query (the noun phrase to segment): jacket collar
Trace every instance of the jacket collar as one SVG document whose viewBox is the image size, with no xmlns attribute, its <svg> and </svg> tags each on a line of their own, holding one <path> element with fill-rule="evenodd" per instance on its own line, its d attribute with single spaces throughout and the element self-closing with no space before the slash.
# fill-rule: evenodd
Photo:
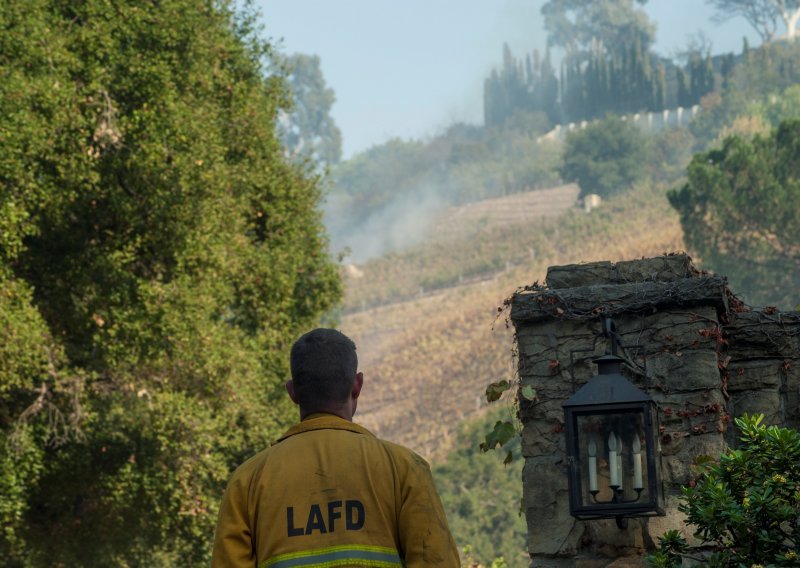
<svg viewBox="0 0 800 568">
<path fill-rule="evenodd" d="M 374 437 L 370 431 L 360 425 L 331 414 L 321 413 L 315 413 L 308 416 L 299 423 L 292 427 L 273 443 L 273 445 L 278 443 L 291 436 L 302 433 L 316 430 L 329 429 L 349 431 Z"/>
</svg>

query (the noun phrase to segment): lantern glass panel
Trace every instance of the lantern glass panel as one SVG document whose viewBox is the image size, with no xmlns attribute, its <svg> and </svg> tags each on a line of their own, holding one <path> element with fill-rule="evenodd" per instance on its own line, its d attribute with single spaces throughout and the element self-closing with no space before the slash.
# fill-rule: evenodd
<svg viewBox="0 0 800 568">
<path fill-rule="evenodd" d="M 604 414 L 577 415 L 579 481 L 580 485 L 580 506 L 591 506 L 609 503 L 642 503 L 650 500 L 645 426 L 643 412 L 620 412 Z"/>
</svg>

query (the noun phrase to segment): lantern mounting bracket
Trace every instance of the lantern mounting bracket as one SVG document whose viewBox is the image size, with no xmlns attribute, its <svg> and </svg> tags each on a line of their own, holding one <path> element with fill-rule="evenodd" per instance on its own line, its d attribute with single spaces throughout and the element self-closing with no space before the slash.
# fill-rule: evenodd
<svg viewBox="0 0 800 568">
<path fill-rule="evenodd" d="M 594 353 L 597 348 L 597 343 L 600 338 L 605 338 L 607 342 L 606 345 L 605 354 L 621 357 L 624 361 L 629 369 L 641 376 L 646 376 L 641 367 L 631 360 L 627 353 L 627 349 L 637 349 L 641 346 L 637 344 L 626 344 L 622 343 L 621 338 L 611 317 L 601 313 L 600 317 L 601 327 L 601 331 L 595 335 L 592 343 L 592 347 L 575 349 L 570 350 L 570 363 L 569 370 L 571 382 L 571 391 L 574 395 L 577 389 L 576 380 L 574 370 L 575 362 L 575 354 L 580 353 Z"/>
</svg>

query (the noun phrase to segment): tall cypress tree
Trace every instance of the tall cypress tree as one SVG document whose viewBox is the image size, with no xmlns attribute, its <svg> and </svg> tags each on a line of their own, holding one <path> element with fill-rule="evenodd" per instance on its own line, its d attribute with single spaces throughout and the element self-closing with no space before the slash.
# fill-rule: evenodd
<svg viewBox="0 0 800 568">
<path fill-rule="evenodd" d="M 686 82 L 686 75 L 684 71 L 681 67 L 676 67 L 677 98 L 677 103 L 679 107 L 689 107 L 694 103 L 692 102 L 690 92 Z"/>
</svg>

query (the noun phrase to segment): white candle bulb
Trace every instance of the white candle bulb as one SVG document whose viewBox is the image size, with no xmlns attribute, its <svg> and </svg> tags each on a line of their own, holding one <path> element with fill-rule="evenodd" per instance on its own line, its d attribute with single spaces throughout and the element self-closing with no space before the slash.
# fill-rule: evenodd
<svg viewBox="0 0 800 568">
<path fill-rule="evenodd" d="M 596 446 L 593 436 L 588 443 L 588 452 L 589 460 L 588 458 L 589 476 L 589 489 L 593 492 L 598 490 L 597 481 L 597 471 L 596 450 Z"/>
<path fill-rule="evenodd" d="M 633 440 L 632 447 L 633 453 L 634 475 L 634 489 L 643 489 L 642 476 L 641 447 L 641 444 L 638 435 L 636 435 Z"/>
<path fill-rule="evenodd" d="M 613 432 L 611 432 L 608 439 L 609 455 L 608 460 L 610 479 L 610 486 L 615 487 L 619 487 L 619 471 L 617 461 L 617 441 Z"/>
</svg>

